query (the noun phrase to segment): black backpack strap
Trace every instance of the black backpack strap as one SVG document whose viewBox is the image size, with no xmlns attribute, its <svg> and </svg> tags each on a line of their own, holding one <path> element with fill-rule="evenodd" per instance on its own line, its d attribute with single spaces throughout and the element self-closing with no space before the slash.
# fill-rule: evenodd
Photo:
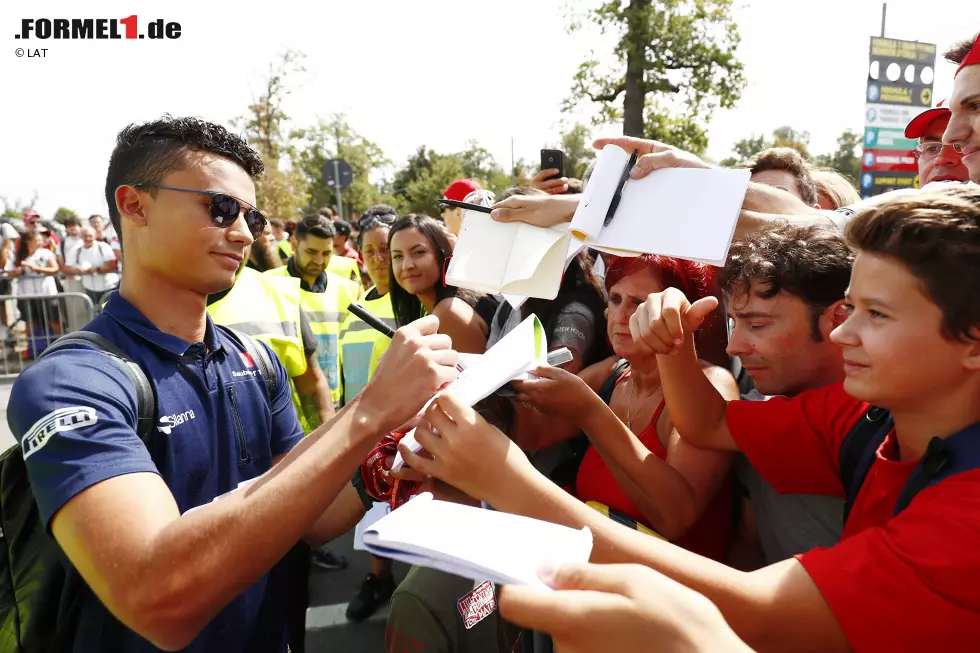
<svg viewBox="0 0 980 653">
<path fill-rule="evenodd" d="M 265 347 L 259 344 L 255 339 L 248 335 L 239 331 L 226 326 L 225 328 L 233 334 L 241 343 L 255 363 L 261 376 L 265 382 L 267 393 L 271 402 L 276 395 L 277 388 L 275 368 L 271 360 Z"/>
<path fill-rule="evenodd" d="M 846 436 L 841 446 L 839 462 L 840 476 L 845 493 L 846 500 L 843 516 L 845 524 L 858 494 L 873 464 L 876 452 L 894 426 L 893 419 L 887 410 L 875 407 L 871 407 Z"/>
<path fill-rule="evenodd" d="M 897 515 L 909 506 L 911 502 L 919 492 L 955 474 L 980 469 L 980 424 L 975 424 L 947 438 L 934 437 L 930 442 L 925 452 L 906 483 L 896 502 L 893 515 Z"/>
<path fill-rule="evenodd" d="M 148 445 L 154 431 L 156 414 L 155 399 L 151 383 L 140 366 L 130 358 L 116 345 L 101 335 L 93 332 L 83 330 L 64 335 L 49 346 L 39 355 L 38 360 L 59 350 L 82 348 L 99 350 L 106 354 L 121 367 L 133 383 L 137 394 L 137 424 L 136 431 L 143 442 Z"/>
<path fill-rule="evenodd" d="M 622 376 L 629 365 L 628 360 L 621 359 L 617 364 L 611 374 L 604 383 L 597 394 L 603 401 L 606 405 L 610 404 L 611 398 L 617 382 Z"/>
</svg>

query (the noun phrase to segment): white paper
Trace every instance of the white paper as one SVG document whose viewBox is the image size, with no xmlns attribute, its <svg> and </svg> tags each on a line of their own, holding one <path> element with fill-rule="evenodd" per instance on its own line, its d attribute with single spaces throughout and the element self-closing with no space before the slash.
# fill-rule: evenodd
<svg viewBox="0 0 980 653">
<path fill-rule="evenodd" d="M 483 355 L 464 355 L 461 359 L 464 363 L 464 370 L 443 392 L 450 392 L 466 405 L 472 406 L 515 378 L 542 365 L 547 365 L 547 341 L 542 325 L 536 316 L 532 314 L 506 335 Z M 415 439 L 415 428 L 400 441 L 411 451 L 416 453 L 422 449 Z M 395 457 L 391 470 L 397 473 L 405 463 L 399 451 Z"/>
<path fill-rule="evenodd" d="M 377 555 L 431 568 L 474 580 L 489 580 L 500 585 L 515 584 L 548 588 L 537 576 L 541 566 L 588 562 L 593 544 L 592 533 L 586 528 L 576 530 L 555 524 L 516 515 L 436 500 L 428 493 L 424 493 L 390 513 L 365 531 L 363 541 L 365 548 Z"/>
<path fill-rule="evenodd" d="M 616 145 L 611 144 L 604 147 L 600 154 L 588 184 L 571 221 L 571 232 L 581 240 L 595 239 L 603 229 L 603 222 L 627 163 L 631 155 Z"/>
<path fill-rule="evenodd" d="M 650 253 L 692 260 L 719 266 L 724 266 L 751 174 L 748 170 L 669 168 L 656 171 L 644 178 L 627 181 L 614 219 L 590 245 L 614 253 Z"/>
<path fill-rule="evenodd" d="M 563 271 L 563 255 L 570 237 L 568 233 L 569 225 L 563 224 L 550 228 L 543 228 L 523 223 L 501 223 L 480 212 L 464 211 L 460 232 L 446 275 L 447 283 L 459 287 L 492 294 L 502 293 L 551 299 L 556 296 Z"/>
<path fill-rule="evenodd" d="M 365 551 L 369 550 L 363 545 L 363 536 L 367 529 L 371 527 L 382 518 L 391 512 L 391 507 L 389 503 L 375 502 L 370 510 L 366 512 L 364 516 L 356 526 L 354 536 L 353 549 Z"/>
</svg>

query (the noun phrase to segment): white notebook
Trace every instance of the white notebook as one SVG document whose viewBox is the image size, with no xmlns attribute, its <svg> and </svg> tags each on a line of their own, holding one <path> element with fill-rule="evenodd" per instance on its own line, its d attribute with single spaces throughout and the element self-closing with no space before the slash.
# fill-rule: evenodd
<svg viewBox="0 0 980 653">
<path fill-rule="evenodd" d="M 547 365 L 548 344 L 543 327 L 537 317 L 533 313 L 482 355 L 464 357 L 465 369 L 444 391 L 452 393 L 461 401 L 471 407 L 507 383 L 539 367 Z M 411 451 L 418 452 L 422 446 L 414 439 L 414 429 L 401 440 Z M 399 471 L 405 461 L 399 452 L 395 457 L 391 471 Z"/>
<path fill-rule="evenodd" d="M 547 587 L 538 577 L 538 571 L 544 564 L 588 563 L 594 540 L 588 528 L 577 530 L 551 523 L 501 512 L 436 500 L 427 492 L 414 498 L 366 528 L 363 535 L 363 547 L 376 555 L 439 570 L 473 580 L 488 580 L 501 585 L 511 584 Z"/>
<path fill-rule="evenodd" d="M 459 237 L 447 273 L 447 283 L 476 291 L 506 294 L 513 305 L 520 305 L 519 296 L 555 299 L 564 272 L 573 256 L 588 246 L 623 257 L 647 253 L 681 258 L 718 266 L 724 266 L 751 174 L 748 170 L 676 168 L 658 170 L 639 180 L 629 178 L 623 187 L 619 204 L 609 225 L 603 225 L 631 154 L 616 145 L 607 145 L 600 154 L 588 185 L 570 224 L 545 229 L 524 223 L 497 223 L 489 215 L 471 211 L 465 212 Z"/>
<path fill-rule="evenodd" d="M 571 232 L 583 245 L 618 255 L 630 256 L 647 253 L 686 259 L 717 266 L 724 266 L 750 178 L 750 170 L 682 168 L 660 169 L 639 180 L 629 179 L 624 185 L 619 204 L 609 225 L 602 224 L 631 154 L 616 145 L 607 145 L 601 152 L 589 183 L 571 222 Z"/>
<path fill-rule="evenodd" d="M 487 214 L 474 211 L 464 211 L 459 235 L 446 275 L 447 284 L 492 294 L 505 294 L 513 296 L 530 296 L 554 299 L 560 285 L 568 242 L 569 227 L 567 223 L 548 229 L 539 228 L 525 223 L 504 223 L 495 221 Z"/>
</svg>

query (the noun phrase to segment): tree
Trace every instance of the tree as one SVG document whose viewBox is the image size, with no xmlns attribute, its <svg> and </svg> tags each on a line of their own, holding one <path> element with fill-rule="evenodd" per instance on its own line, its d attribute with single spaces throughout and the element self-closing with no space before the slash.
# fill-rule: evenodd
<svg viewBox="0 0 980 653">
<path fill-rule="evenodd" d="M 315 127 L 294 131 L 292 136 L 300 142 L 297 146 L 296 160 L 308 183 L 308 200 L 305 208 L 312 213 L 321 206 L 338 205 L 335 191 L 321 181 L 324 163 L 334 158 L 344 159 L 352 166 L 353 178 L 351 186 L 342 193 L 345 217 L 350 220 L 381 200 L 381 191 L 370 180 L 375 170 L 390 164 L 379 146 L 360 135 L 348 124 L 344 115 L 336 113 L 329 123 L 320 122 Z"/>
<path fill-rule="evenodd" d="M 572 178 L 582 179 L 588 166 L 595 159 L 595 151 L 592 147 L 592 140 L 589 128 L 581 124 L 577 124 L 570 129 L 561 133 L 559 148 L 564 152 L 564 158 L 565 176 Z"/>
<path fill-rule="evenodd" d="M 815 160 L 815 165 L 819 167 L 832 168 L 848 178 L 853 184 L 857 185 L 861 172 L 861 158 L 857 151 L 863 143 L 861 134 L 848 129 L 843 132 L 837 139 L 837 150 L 832 154 L 818 155 Z"/>
<path fill-rule="evenodd" d="M 740 38 L 731 14 L 732 0 L 607 0 L 587 14 L 587 18 L 596 23 L 604 34 L 614 30 L 620 37 L 615 49 L 616 65 L 605 70 L 594 56 L 581 64 L 575 76 L 571 94 L 562 107 L 569 112 L 585 99 L 600 105 L 593 125 L 623 121 L 623 134 L 669 141 L 680 137 L 684 146 L 701 154 L 707 143 L 705 129 L 715 108 L 732 108 L 745 85 L 742 65 L 734 55 Z M 578 24 L 573 22 L 569 31 L 578 30 Z M 616 103 L 622 95 L 622 110 Z"/>
<path fill-rule="evenodd" d="M 0 213 L 0 218 L 15 218 L 19 219 L 23 217 L 23 213 L 29 209 L 32 209 L 36 204 L 38 200 L 38 194 L 35 190 L 31 199 L 28 203 L 22 202 L 20 198 L 11 201 L 5 196 L 0 196 L 0 202 L 5 207 L 1 215 Z"/>
<path fill-rule="evenodd" d="M 248 141 L 257 149 L 265 165 L 265 172 L 256 182 L 257 204 L 268 217 L 277 217 L 285 220 L 296 219 L 302 207 L 306 204 L 308 183 L 301 170 L 292 164 L 296 151 L 284 130 L 288 119 L 282 107 L 284 100 L 291 92 L 286 78 L 305 70 L 302 65 L 303 54 L 290 50 L 270 65 L 269 73 L 264 83 L 264 89 L 249 107 L 246 115 L 235 120 L 232 124 L 243 132 Z"/>
<path fill-rule="evenodd" d="M 811 159 L 808 149 L 809 139 L 809 132 L 796 130 L 789 126 L 781 126 L 773 131 L 772 138 L 769 139 L 763 135 L 755 135 L 740 140 L 733 144 L 732 149 L 736 156 L 727 158 L 721 161 L 720 165 L 724 167 L 732 167 L 751 158 L 764 150 L 774 147 L 790 147 L 799 151 L 806 161 Z"/>
<path fill-rule="evenodd" d="M 807 160 L 812 159 L 808 151 L 810 135 L 808 131 L 798 131 L 789 126 L 783 126 L 773 130 L 773 141 L 770 147 L 789 147 L 798 151 Z"/>
<path fill-rule="evenodd" d="M 79 218 L 78 214 L 72 210 L 68 209 L 64 207 L 59 207 L 55 213 L 54 220 L 62 224 L 66 223 L 69 218 Z"/>
</svg>

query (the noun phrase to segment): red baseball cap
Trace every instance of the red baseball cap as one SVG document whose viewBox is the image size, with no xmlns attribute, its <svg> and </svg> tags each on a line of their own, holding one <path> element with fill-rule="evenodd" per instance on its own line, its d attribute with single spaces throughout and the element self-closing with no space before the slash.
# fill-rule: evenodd
<svg viewBox="0 0 980 653">
<path fill-rule="evenodd" d="M 943 106 L 945 99 L 939 102 L 935 108 L 928 109 L 913 118 L 906 127 L 904 134 L 906 138 L 913 139 L 918 139 L 935 120 L 948 116 L 952 113 L 948 108 Z"/>
<path fill-rule="evenodd" d="M 469 178 L 456 180 L 448 186 L 444 193 L 444 198 L 456 201 L 463 201 L 467 195 L 474 191 L 483 189 L 475 180 Z"/>
<path fill-rule="evenodd" d="M 954 79 L 965 67 L 976 65 L 980 65 L 980 34 L 978 34 L 974 41 L 973 45 L 971 49 L 964 58 L 954 75 Z"/>
<path fill-rule="evenodd" d="M 34 222 L 38 221 L 41 217 L 39 213 L 32 209 L 28 209 L 23 212 L 23 218 L 25 222 Z"/>
</svg>

